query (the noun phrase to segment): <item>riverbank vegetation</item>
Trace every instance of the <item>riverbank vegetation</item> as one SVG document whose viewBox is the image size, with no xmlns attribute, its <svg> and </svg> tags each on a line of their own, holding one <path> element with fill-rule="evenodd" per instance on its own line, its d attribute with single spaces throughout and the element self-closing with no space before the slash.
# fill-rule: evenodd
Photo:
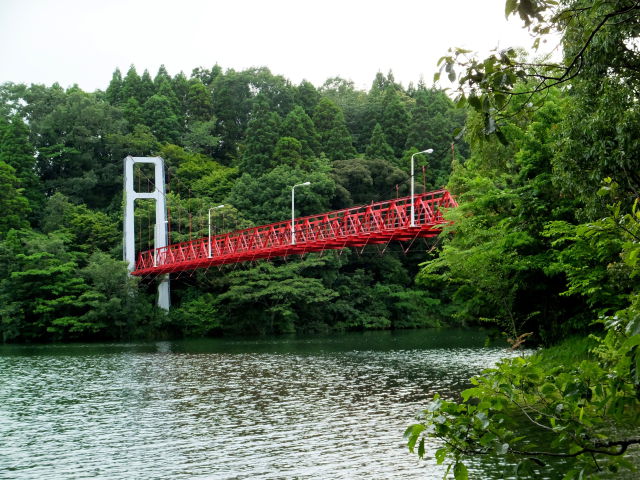
<svg viewBox="0 0 640 480">
<path fill-rule="evenodd" d="M 595 477 L 615 478 L 637 468 L 640 419 L 640 282 L 640 154 L 638 140 L 638 36 L 640 32 L 640 3 L 633 1 L 564 0 L 557 2 L 507 0 L 506 13 L 520 16 L 533 33 L 537 45 L 551 31 L 561 36 L 564 56 L 561 61 L 529 59 L 520 51 L 506 49 L 481 60 L 458 48 L 442 59 L 443 71 L 459 83 L 459 103 L 470 107 L 466 129 L 472 155 L 464 164 L 455 165 L 449 184 L 462 206 L 449 214 L 454 223 L 438 256 L 426 263 L 418 278 L 420 283 L 440 282 L 449 288 L 452 307 L 459 318 L 480 318 L 502 326 L 515 346 L 531 335 L 549 345 L 579 333 L 583 339 L 566 341 L 554 349 L 505 361 L 472 380 L 473 385 L 458 399 L 436 397 L 417 423 L 406 431 L 410 448 L 421 456 L 434 455 L 438 462 L 446 462 L 455 479 L 469 478 L 468 459 L 489 454 L 506 465 L 505 475 L 542 477 L 549 462 L 565 473 L 565 479 Z"/>
</svg>

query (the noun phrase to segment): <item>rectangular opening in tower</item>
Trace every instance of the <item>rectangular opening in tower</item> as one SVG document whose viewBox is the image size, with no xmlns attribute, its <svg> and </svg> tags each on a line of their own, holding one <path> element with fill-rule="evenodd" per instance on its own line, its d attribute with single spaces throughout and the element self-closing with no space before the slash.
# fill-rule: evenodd
<svg viewBox="0 0 640 480">
<path fill-rule="evenodd" d="M 135 230 L 135 234 L 136 252 L 154 249 L 156 216 L 156 201 L 152 199 L 137 199 L 134 204 Z"/>
<path fill-rule="evenodd" d="M 152 163 L 135 163 L 133 167 L 133 175 L 134 189 L 136 193 L 152 193 L 156 190 L 155 175 L 155 165 Z"/>
</svg>

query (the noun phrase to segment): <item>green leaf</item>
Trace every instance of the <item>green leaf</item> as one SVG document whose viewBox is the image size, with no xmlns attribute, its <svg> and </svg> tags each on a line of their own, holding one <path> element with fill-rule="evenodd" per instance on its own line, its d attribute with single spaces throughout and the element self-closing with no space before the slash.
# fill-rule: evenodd
<svg viewBox="0 0 640 480">
<path fill-rule="evenodd" d="M 480 111 L 482 107 L 482 103 L 479 97 L 478 97 L 474 95 L 470 95 L 467 99 L 468 102 L 471 107 L 478 111 Z"/>
<path fill-rule="evenodd" d="M 453 470 L 455 480 L 468 480 L 468 470 L 466 466 L 462 463 L 461 462 L 457 462 L 454 467 L 454 472 Z"/>
<path fill-rule="evenodd" d="M 420 440 L 418 448 L 418 454 L 419 458 L 423 458 L 425 454 L 425 441 L 424 437 Z"/>
<path fill-rule="evenodd" d="M 482 389 L 475 387 L 474 388 L 470 388 L 463 391 L 461 394 L 463 401 L 466 402 L 468 401 L 470 397 L 477 397 L 481 395 L 482 393 Z"/>
<path fill-rule="evenodd" d="M 557 386 L 552 383 L 548 382 L 544 384 L 543 384 L 541 388 L 540 387 L 540 392 L 546 396 L 547 396 L 553 393 L 557 390 Z"/>
<path fill-rule="evenodd" d="M 629 336 L 633 336 L 638 335 L 640 334 L 640 314 L 638 314 L 628 323 L 625 329 L 625 333 Z"/>
<path fill-rule="evenodd" d="M 504 108 L 504 105 L 505 107 L 507 101 L 507 97 L 503 94 L 499 93 L 495 93 L 497 94 L 494 94 L 494 102 L 497 108 L 500 109 Z"/>
<path fill-rule="evenodd" d="M 425 425 L 421 424 L 414 424 L 407 429 L 404 434 L 404 437 L 408 439 L 407 445 L 410 452 L 413 453 L 415 446 L 416 442 L 417 442 L 420 435 L 425 428 Z"/>
</svg>

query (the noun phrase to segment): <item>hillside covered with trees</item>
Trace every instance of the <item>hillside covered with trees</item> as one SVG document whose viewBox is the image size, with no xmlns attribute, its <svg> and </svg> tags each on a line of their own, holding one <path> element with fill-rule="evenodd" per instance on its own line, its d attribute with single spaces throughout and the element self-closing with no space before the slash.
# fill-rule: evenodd
<svg viewBox="0 0 640 480">
<path fill-rule="evenodd" d="M 297 215 L 305 215 L 408 195 L 409 155 L 425 148 L 434 148 L 417 177 L 417 190 L 440 188 L 448 182 L 454 157 L 463 163 L 469 151 L 465 141 L 454 141 L 453 132 L 465 124 L 465 110 L 457 110 L 444 92 L 420 84 L 405 89 L 389 75 L 377 74 L 369 91 L 361 91 L 342 78 L 331 78 L 318 88 L 306 81 L 296 85 L 264 68 L 226 72 L 217 65 L 210 69 L 195 68 L 188 78 L 183 72 L 171 77 L 163 66 L 154 76 L 131 67 L 124 75 L 117 69 L 104 91 L 86 92 L 77 87 L 7 84 L 0 86 L 0 167 L 2 174 L 0 241 L 0 331 L 4 342 L 125 339 L 215 335 L 226 333 L 281 333 L 435 326 L 454 321 L 442 291 L 415 285 L 415 277 L 428 244 L 405 252 L 407 246 L 389 246 L 384 254 L 373 248 L 236 266 L 174 276 L 170 316 L 154 310 L 154 282 L 128 279 L 122 258 L 123 164 L 124 156 L 160 156 L 166 159 L 170 239 L 172 243 L 208 235 L 208 208 L 222 204 L 224 208 L 213 210 L 212 227 L 216 233 L 287 219 L 290 214 L 290 187 L 309 180 L 312 185 L 297 192 Z M 143 200 L 136 203 L 137 252 L 153 246 L 153 203 Z M 151 191 L 156 187 L 149 171 L 136 169 L 136 190 Z"/>
</svg>

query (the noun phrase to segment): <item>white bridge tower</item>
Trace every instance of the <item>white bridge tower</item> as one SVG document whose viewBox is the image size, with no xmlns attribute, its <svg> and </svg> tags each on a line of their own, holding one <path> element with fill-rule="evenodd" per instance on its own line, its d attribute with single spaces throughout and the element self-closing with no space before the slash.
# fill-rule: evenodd
<svg viewBox="0 0 640 480">
<path fill-rule="evenodd" d="M 124 227 L 124 243 L 123 248 L 124 260 L 128 262 L 129 271 L 133 271 L 135 267 L 135 227 L 134 204 L 136 199 L 152 199 L 156 201 L 155 210 L 154 249 L 161 248 L 168 245 L 168 232 L 165 189 L 164 160 L 160 157 L 137 157 L 127 156 L 124 160 L 124 186 L 125 200 Z M 134 167 L 135 163 L 146 163 L 155 165 L 154 183 L 155 187 L 154 192 L 136 192 L 134 186 Z M 169 273 L 159 276 L 157 306 L 167 311 L 170 307 L 170 290 Z"/>
</svg>

